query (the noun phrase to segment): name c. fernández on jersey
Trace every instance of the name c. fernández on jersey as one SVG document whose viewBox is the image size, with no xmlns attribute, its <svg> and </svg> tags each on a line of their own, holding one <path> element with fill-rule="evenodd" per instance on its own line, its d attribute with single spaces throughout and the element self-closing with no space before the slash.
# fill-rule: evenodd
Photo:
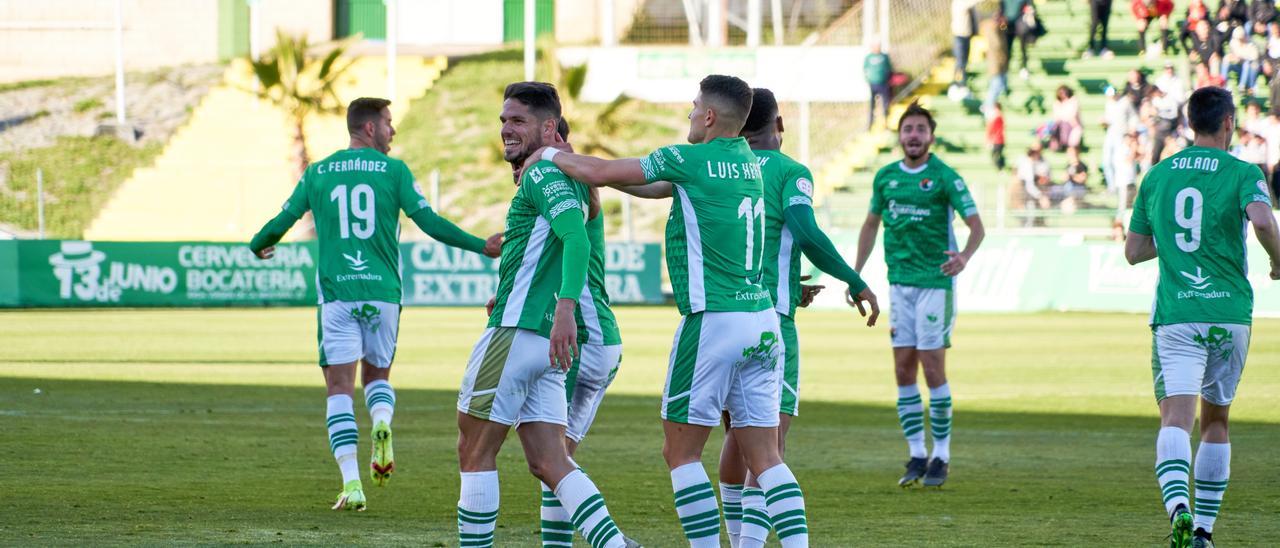
<svg viewBox="0 0 1280 548">
<path fill-rule="evenodd" d="M 357 158 L 343 160 L 319 162 L 316 165 L 317 174 L 323 174 L 333 172 L 342 172 L 359 171 L 379 173 L 387 173 L 388 162 L 384 161 L 369 160 Z"/>
</svg>

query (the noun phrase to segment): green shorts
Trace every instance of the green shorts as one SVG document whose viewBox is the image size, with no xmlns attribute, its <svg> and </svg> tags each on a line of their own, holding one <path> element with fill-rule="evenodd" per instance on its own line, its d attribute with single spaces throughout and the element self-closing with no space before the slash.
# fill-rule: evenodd
<svg viewBox="0 0 1280 548">
<path fill-rule="evenodd" d="M 782 369 L 781 397 L 779 413 L 798 417 L 799 383 L 799 352 L 798 335 L 794 319 L 783 314 L 779 314 L 780 331 L 784 345 L 784 365 Z"/>
</svg>

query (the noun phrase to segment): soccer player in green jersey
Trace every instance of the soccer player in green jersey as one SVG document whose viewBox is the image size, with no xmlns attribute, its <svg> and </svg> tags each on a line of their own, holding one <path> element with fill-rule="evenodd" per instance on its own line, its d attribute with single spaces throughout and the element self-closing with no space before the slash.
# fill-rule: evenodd
<svg viewBox="0 0 1280 548">
<path fill-rule="evenodd" d="M 783 123 L 774 94 L 768 89 L 754 88 L 751 110 L 741 133 L 758 159 L 764 182 L 765 218 L 765 254 L 763 268 L 764 282 L 775 304 L 784 345 L 784 359 L 779 418 L 779 454 L 785 453 L 785 440 L 792 418 L 798 415 L 799 383 L 799 344 L 794 318 L 797 307 L 809 304 L 802 295 L 815 293 L 819 286 L 801 286 L 800 256 L 801 252 L 818 268 L 847 284 L 846 301 L 866 315 L 864 300 L 871 309 L 868 325 L 874 325 L 879 313 L 876 297 L 857 273 L 842 258 L 830 240 L 817 225 L 812 205 L 813 179 L 809 169 L 781 152 Z M 731 429 L 725 439 L 720 458 L 719 479 L 725 523 L 731 546 L 763 546 L 770 529 L 765 511 L 763 494 L 749 479 L 734 433 Z"/>
<path fill-rule="evenodd" d="M 1252 223 L 1259 240 L 1270 259 L 1270 278 L 1280 280 L 1280 235 L 1270 207 L 1270 195 L 1261 169 L 1226 153 L 1236 126 L 1232 93 L 1216 86 L 1195 90 L 1188 102 L 1188 120 L 1195 133 L 1193 145 L 1160 162 L 1147 173 L 1136 198 L 1124 252 L 1131 265 L 1158 258 L 1159 276 L 1150 323 L 1152 330 L 1152 374 L 1162 423 L 1156 442 L 1155 473 L 1172 526 L 1171 547 L 1212 547 L 1212 531 L 1228 483 L 1231 448 L 1228 435 L 1228 415 L 1247 356 L 1254 294 L 1247 277 L 1246 250 L 1247 225 Z M 1192 460 L 1190 432 L 1196 420 L 1197 400 L 1200 405 L 1200 444 L 1194 460 L 1194 505 L 1191 500 Z"/>
<path fill-rule="evenodd" d="M 730 76 L 712 75 L 703 79 L 690 116 L 689 144 L 663 147 L 644 158 L 608 160 L 549 149 L 537 153 L 576 179 L 592 185 L 645 186 L 647 196 L 674 196 L 666 231 L 666 259 L 678 309 L 683 317 L 675 338 L 663 400 L 664 456 L 670 470 L 677 514 L 691 547 L 719 546 L 720 519 L 714 491 L 700 460 L 711 429 L 720 423 L 722 411 L 727 410 L 748 468 L 766 492 L 768 516 L 775 520 L 783 547 L 808 546 L 808 536 L 802 491 L 778 452 L 779 360 L 783 349 L 777 319 L 768 291 L 762 284 L 764 199 L 760 165 L 739 133 L 751 109 L 752 91 L 744 81 Z"/>
<path fill-rule="evenodd" d="M 615 524 L 597 487 L 568 457 L 564 444 L 567 419 L 565 376 L 578 351 L 575 308 L 588 280 L 590 244 L 585 225 L 591 200 L 586 187 L 571 179 L 551 162 L 539 162 L 523 172 L 507 215 L 496 299 L 486 328 L 467 365 L 457 401 L 461 490 L 456 513 L 461 547 L 493 547 L 495 525 L 499 508 L 499 485 L 496 457 L 512 425 L 516 426 L 531 473 L 549 488 L 575 526 L 594 548 L 630 546 Z M 505 159 L 516 166 L 544 143 L 554 142 L 562 110 L 555 88 L 539 82 L 519 82 L 507 86 L 501 116 Z"/>
<path fill-rule="evenodd" d="M 571 460 L 594 420 L 606 390 L 616 376 L 621 360 L 622 350 L 620 334 L 605 285 L 605 263 L 604 212 L 599 208 L 598 188 L 589 188 L 592 207 L 586 222 L 586 228 L 591 247 L 586 285 L 580 297 L 575 317 L 578 327 L 579 355 L 566 374 L 565 389 L 568 407 L 565 446 Z M 544 547 L 572 546 L 574 529 L 571 517 L 549 487 L 544 482 L 541 486 L 540 530 Z M 561 117 L 557 130 L 560 142 L 568 142 L 570 129 L 566 120 Z"/>
<path fill-rule="evenodd" d="M 898 131 L 904 158 L 880 169 L 874 177 L 870 209 L 859 237 L 856 270 L 861 271 L 871 253 L 880 224 L 885 226 L 884 253 L 890 285 L 890 331 L 898 390 L 897 412 L 911 454 L 898 485 L 907 487 L 923 479 L 926 486 L 941 486 L 948 476 L 950 455 L 949 448 L 952 416 L 951 393 L 945 374 L 945 357 L 955 319 L 954 279 L 964 268 L 984 238 L 984 228 L 971 195 L 960 176 L 929 151 L 937 125 L 929 111 L 913 102 L 900 117 Z M 923 406 L 917 381 L 921 366 L 930 392 L 929 420 L 934 442 L 932 459 L 926 459 Z M 964 250 L 957 250 L 952 221 L 957 211 L 970 229 Z"/>
<path fill-rule="evenodd" d="M 385 485 L 394 468 L 391 429 L 396 394 L 388 382 L 398 334 L 401 293 L 399 266 L 399 211 L 403 210 L 423 231 L 444 244 L 497 257 L 502 235 L 494 235 L 487 241 L 466 233 L 432 211 L 404 162 L 387 156 L 394 133 L 387 99 L 361 98 L 350 103 L 346 112 L 351 145 L 308 167 L 281 212 L 254 236 L 249 246 L 260 259 L 270 259 L 276 244 L 307 210 L 313 212 L 319 244 L 318 293 L 319 360 L 328 390 L 326 423 L 332 452 L 342 473 L 344 487 L 333 508 L 364 510 L 366 503 L 356 461 L 358 435 L 352 403 L 357 362 L 364 362 L 361 371 L 366 401 L 373 424 L 372 477 L 377 485 Z"/>
</svg>

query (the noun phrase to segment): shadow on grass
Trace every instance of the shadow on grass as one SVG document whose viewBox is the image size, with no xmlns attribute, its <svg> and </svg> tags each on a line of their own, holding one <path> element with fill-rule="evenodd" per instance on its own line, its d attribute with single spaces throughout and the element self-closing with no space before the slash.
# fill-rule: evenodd
<svg viewBox="0 0 1280 548">
<path fill-rule="evenodd" d="M 388 488 L 368 487 L 370 511 L 360 514 L 330 512 L 328 507 L 341 484 L 324 434 L 324 388 L 165 384 L 0 378 L 0 481 L 7 495 L 0 504 L 0 544 L 92 543 L 234 543 L 455 545 L 454 509 L 457 497 L 455 395 L 452 391 L 398 390 L 396 421 L 397 474 Z M 788 442 L 788 462 L 804 487 L 814 545 L 1037 545 L 1096 541 L 1112 545 L 1154 544 L 1168 532 L 1152 470 L 1155 421 L 1149 418 L 1063 414 L 966 411 L 963 392 L 957 394 L 951 480 L 943 490 L 902 490 L 894 485 L 906 453 L 893 407 L 886 406 L 804 402 Z M 577 459 L 605 493 L 613 515 L 625 532 L 651 546 L 682 546 L 662 452 L 657 397 L 610 395 Z M 1234 477 L 1215 536 L 1241 544 L 1280 537 L 1274 494 L 1280 486 L 1268 457 L 1280 435 L 1280 424 L 1240 423 L 1234 425 Z M 498 545 L 537 546 L 538 490 L 513 436 L 500 455 L 502 498 Z M 714 433 L 704 458 L 714 482 L 720 432 Z M 369 428 L 360 402 L 355 405 L 362 434 Z M 368 437 L 361 440 L 360 458 L 368 456 Z"/>
</svg>

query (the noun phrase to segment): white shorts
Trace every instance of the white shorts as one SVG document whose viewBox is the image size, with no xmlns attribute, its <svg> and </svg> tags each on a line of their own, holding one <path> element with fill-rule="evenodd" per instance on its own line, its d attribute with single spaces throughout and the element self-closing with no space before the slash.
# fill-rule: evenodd
<svg viewBox="0 0 1280 548">
<path fill-rule="evenodd" d="M 551 366 L 549 355 L 550 340 L 530 330 L 508 327 L 486 328 L 474 349 L 462 380 L 457 407 L 458 411 L 479 419 L 507 425 L 530 422 L 543 422 L 566 425 L 565 373 Z"/>
<path fill-rule="evenodd" d="M 722 411 L 729 411 L 732 427 L 776 427 L 779 421 L 780 369 L 784 350 L 776 312 L 771 309 L 758 312 L 703 312 L 684 317 L 676 333 L 669 366 L 661 414 L 663 419 L 671 422 L 714 427 L 721 423 Z"/>
<path fill-rule="evenodd" d="M 1213 405 L 1228 406 L 1233 401 L 1246 359 L 1251 335 L 1250 326 L 1238 324 L 1180 323 L 1153 327 L 1152 369 L 1155 394 L 1158 402 L 1169 396 L 1198 395 Z"/>
<path fill-rule="evenodd" d="M 934 350 L 950 347 L 950 335 L 955 323 L 955 301 L 953 289 L 925 288 L 895 284 L 890 287 L 890 331 L 892 346 L 896 348 L 907 347 L 922 350 Z"/>
<path fill-rule="evenodd" d="M 622 357 L 622 345 L 605 345 L 583 344 L 580 351 L 580 359 L 576 361 L 566 376 L 565 386 L 568 408 L 568 422 L 565 435 L 576 442 L 580 443 L 592 425 L 607 388 L 616 376 Z"/>
<path fill-rule="evenodd" d="M 321 302 L 317 313 L 318 322 L 319 365 L 323 367 L 353 363 L 362 359 L 367 364 L 382 368 L 390 367 L 395 356 L 401 307 L 397 304 L 373 301 L 345 302 Z"/>
</svg>

